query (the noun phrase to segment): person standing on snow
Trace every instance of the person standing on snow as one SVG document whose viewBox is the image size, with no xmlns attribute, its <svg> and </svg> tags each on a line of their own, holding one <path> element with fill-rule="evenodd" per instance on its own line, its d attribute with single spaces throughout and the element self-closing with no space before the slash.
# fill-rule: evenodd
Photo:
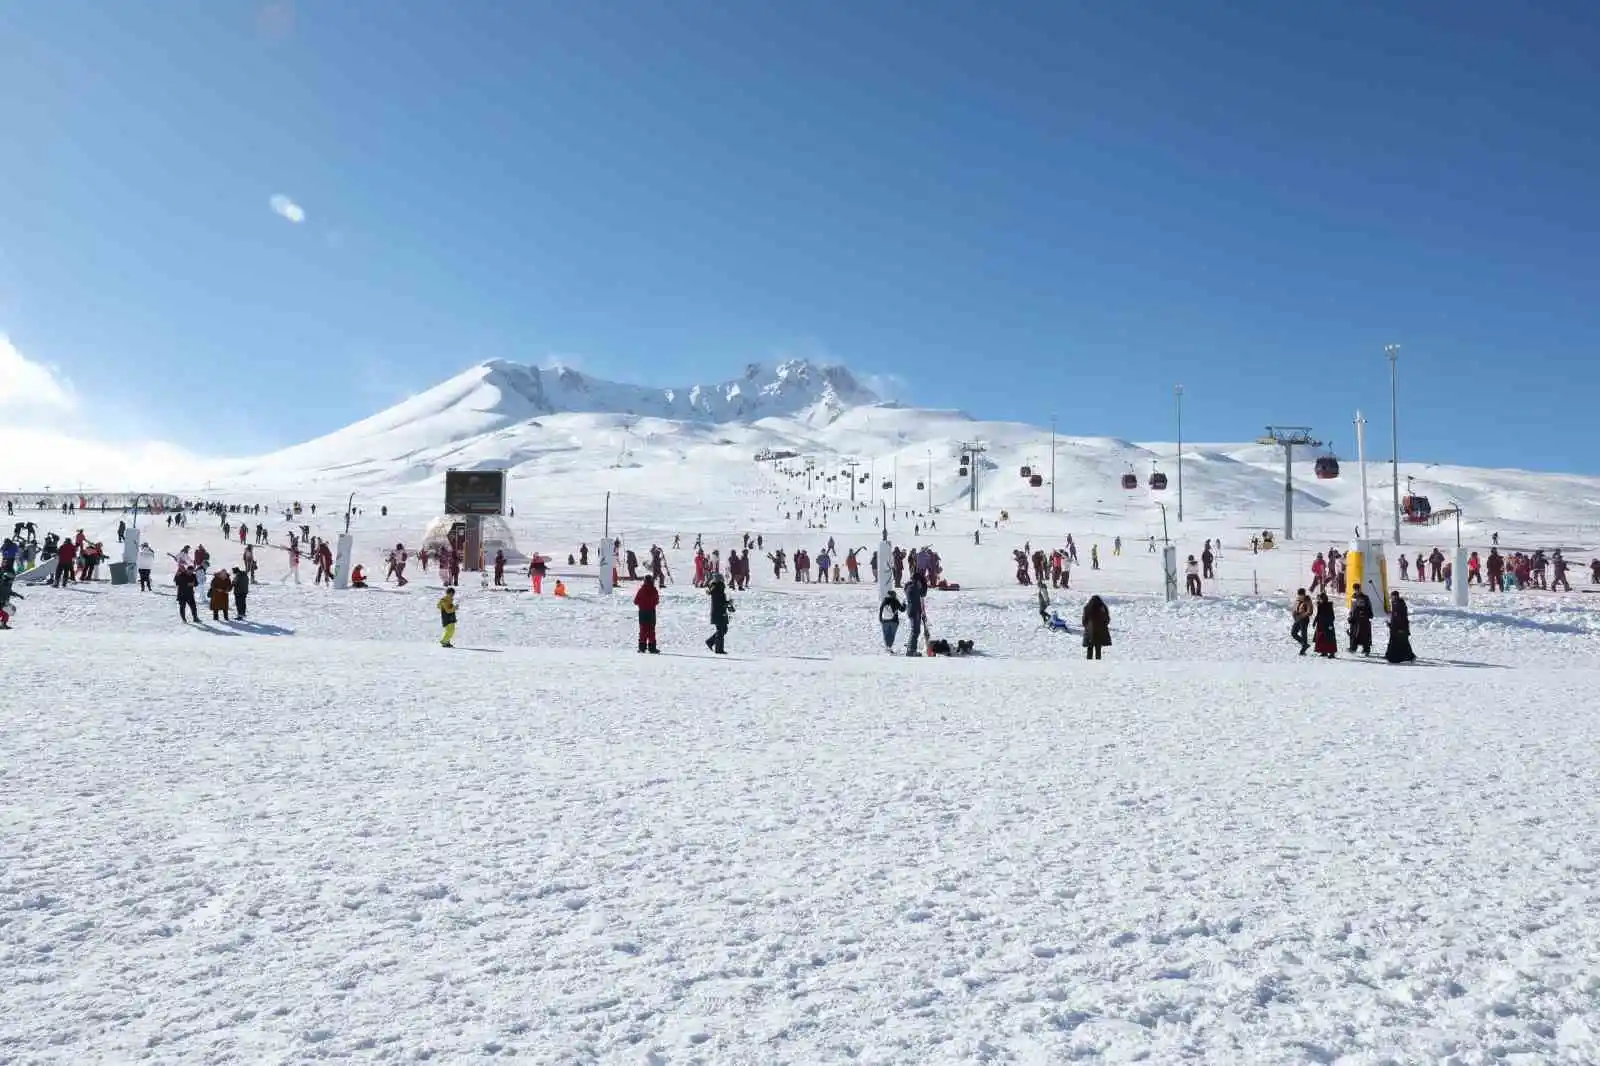
<svg viewBox="0 0 1600 1066">
<path fill-rule="evenodd" d="M 229 595 L 232 589 L 232 582 L 226 569 L 220 569 L 211 579 L 209 586 L 209 606 L 213 615 L 213 620 L 229 620 Z"/>
<path fill-rule="evenodd" d="M 1336 622 L 1333 604 L 1324 590 L 1318 594 L 1315 612 L 1315 635 L 1314 646 L 1320 656 L 1331 659 L 1336 656 L 1338 643 L 1336 635 Z"/>
<path fill-rule="evenodd" d="M 905 653 L 909 657 L 920 657 L 919 643 L 924 631 L 926 622 L 925 607 L 927 588 L 926 582 L 920 572 L 914 572 L 907 581 L 904 587 L 906 594 L 906 613 L 910 622 L 910 635 Z"/>
<path fill-rule="evenodd" d="M 505 555 L 502 550 L 497 549 L 493 564 L 494 568 L 493 573 L 493 584 L 498 587 L 504 586 Z"/>
<path fill-rule="evenodd" d="M 1359 648 L 1364 656 L 1370 656 L 1372 641 L 1373 606 L 1365 591 L 1358 586 L 1352 593 L 1351 604 L 1347 620 L 1349 635 L 1349 650 L 1352 655 Z"/>
<path fill-rule="evenodd" d="M 243 620 L 247 618 L 247 601 L 250 585 L 250 577 L 247 571 L 236 567 L 232 572 L 232 586 L 236 615 L 238 619 Z"/>
<path fill-rule="evenodd" d="M 1553 570 L 1553 579 L 1550 585 L 1550 591 L 1564 590 L 1570 592 L 1572 591 L 1568 577 L 1569 565 L 1559 549 L 1555 549 L 1550 560 Z"/>
<path fill-rule="evenodd" d="M 440 613 L 440 619 L 443 629 L 440 645 L 445 648 L 453 648 L 453 638 L 455 634 L 457 622 L 457 607 L 455 599 L 455 589 L 451 586 L 446 586 L 443 597 L 435 604 Z"/>
<path fill-rule="evenodd" d="M 141 545 L 137 558 L 137 567 L 140 591 L 153 591 L 151 580 L 151 573 L 155 560 L 155 552 L 152 545 L 146 543 Z"/>
<path fill-rule="evenodd" d="M 1299 588 L 1292 609 L 1293 624 L 1291 630 L 1291 635 L 1300 645 L 1300 655 L 1305 656 L 1311 643 L 1308 638 L 1309 629 L 1314 613 L 1314 605 L 1305 588 Z"/>
<path fill-rule="evenodd" d="M 892 652 L 899 625 L 899 615 L 906 610 L 906 606 L 895 594 L 894 590 L 890 589 L 880 605 L 879 619 L 886 649 Z"/>
<path fill-rule="evenodd" d="M 729 624 L 729 616 L 734 609 L 727 595 L 726 587 L 720 573 L 713 572 L 709 580 L 707 593 L 710 598 L 710 619 L 714 632 L 705 642 L 707 648 L 717 655 L 725 655 L 725 639 Z"/>
<path fill-rule="evenodd" d="M 1083 642 L 1088 660 L 1101 660 L 1103 648 L 1111 645 L 1110 623 L 1111 619 L 1109 609 L 1099 595 L 1093 595 L 1086 604 L 1082 616 Z"/>
<path fill-rule="evenodd" d="M 656 639 L 656 619 L 660 596 L 653 575 L 646 575 L 633 600 L 638 612 L 638 653 L 659 654 Z"/>
<path fill-rule="evenodd" d="M 1398 591 L 1390 592 L 1389 639 L 1385 654 L 1386 660 L 1392 664 L 1410 663 L 1415 661 L 1416 657 L 1410 643 L 1409 617 L 1408 606 Z"/>
</svg>

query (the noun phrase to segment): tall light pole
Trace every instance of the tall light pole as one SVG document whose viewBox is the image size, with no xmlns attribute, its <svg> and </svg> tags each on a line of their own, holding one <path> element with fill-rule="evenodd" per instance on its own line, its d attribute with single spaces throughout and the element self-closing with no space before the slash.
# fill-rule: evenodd
<svg viewBox="0 0 1600 1066">
<path fill-rule="evenodd" d="M 1178 494 L 1178 511 L 1177 516 L 1180 524 L 1183 520 L 1183 474 L 1182 451 L 1182 403 L 1183 387 L 1180 383 L 1174 386 L 1177 418 L 1177 472 Z"/>
<path fill-rule="evenodd" d="M 1400 348 L 1398 344 L 1385 345 L 1385 352 L 1391 366 L 1391 378 L 1392 456 L 1393 528 L 1394 543 L 1398 546 L 1401 542 L 1401 525 L 1400 494 L 1398 478 L 1398 425 L 1397 402 L 1397 361 Z"/>
<path fill-rule="evenodd" d="M 1051 464 L 1050 468 L 1051 496 L 1050 510 L 1052 514 L 1056 512 L 1056 418 L 1052 415 L 1051 420 Z"/>
</svg>

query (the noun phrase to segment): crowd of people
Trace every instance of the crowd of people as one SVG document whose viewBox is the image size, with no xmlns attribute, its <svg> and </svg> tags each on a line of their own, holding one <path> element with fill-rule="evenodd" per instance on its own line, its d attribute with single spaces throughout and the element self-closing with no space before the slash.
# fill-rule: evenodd
<svg viewBox="0 0 1600 1066">
<path fill-rule="evenodd" d="M 1314 600 L 1305 588 L 1298 589 L 1290 610 L 1292 620 L 1291 638 L 1298 643 L 1302 657 L 1313 649 L 1319 657 L 1336 658 L 1340 646 L 1334 605 L 1325 587 L 1316 591 Z M 1349 655 L 1360 651 L 1363 656 L 1370 656 L 1373 643 L 1374 604 L 1364 590 L 1359 586 L 1351 591 L 1346 621 Z M 1397 589 L 1389 594 L 1388 615 L 1388 640 L 1384 655 L 1387 661 L 1396 664 L 1413 662 L 1417 658 L 1410 644 L 1409 606 Z"/>
</svg>

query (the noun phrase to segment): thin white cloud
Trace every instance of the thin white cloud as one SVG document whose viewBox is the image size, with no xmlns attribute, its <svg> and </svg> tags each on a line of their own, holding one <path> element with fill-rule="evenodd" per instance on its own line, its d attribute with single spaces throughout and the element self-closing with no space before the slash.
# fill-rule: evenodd
<svg viewBox="0 0 1600 1066">
<path fill-rule="evenodd" d="M 8 421 L 31 421 L 37 419 L 47 419 L 77 411 L 79 405 L 78 398 L 70 382 L 49 366 L 29 359 L 18 350 L 6 335 L 0 333 L 0 409 Z"/>
<path fill-rule="evenodd" d="M 304 210 L 299 204 L 283 194 L 275 194 L 270 198 L 269 205 L 274 212 L 292 223 L 297 224 L 304 223 L 306 216 Z"/>
</svg>

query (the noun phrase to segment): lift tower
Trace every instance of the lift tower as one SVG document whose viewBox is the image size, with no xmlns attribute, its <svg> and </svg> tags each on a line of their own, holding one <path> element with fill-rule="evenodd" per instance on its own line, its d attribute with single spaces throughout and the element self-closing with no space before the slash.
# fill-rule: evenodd
<svg viewBox="0 0 1600 1066">
<path fill-rule="evenodd" d="M 1270 426 L 1266 426 L 1266 435 L 1258 439 L 1258 443 L 1280 447 L 1285 451 L 1285 496 L 1284 537 L 1286 541 L 1293 539 L 1293 483 L 1292 464 L 1293 450 L 1296 446 L 1321 447 L 1323 442 L 1312 437 L 1310 427 L 1288 426 Z"/>
</svg>

